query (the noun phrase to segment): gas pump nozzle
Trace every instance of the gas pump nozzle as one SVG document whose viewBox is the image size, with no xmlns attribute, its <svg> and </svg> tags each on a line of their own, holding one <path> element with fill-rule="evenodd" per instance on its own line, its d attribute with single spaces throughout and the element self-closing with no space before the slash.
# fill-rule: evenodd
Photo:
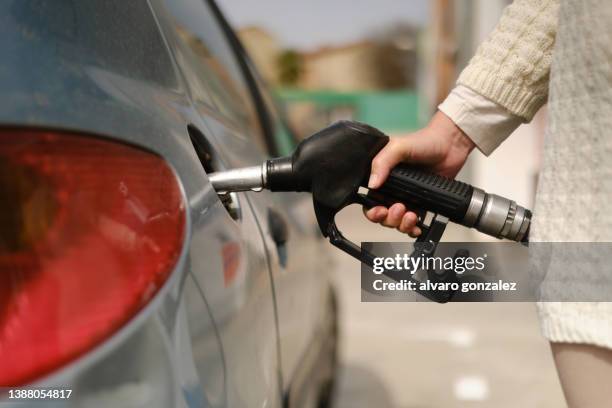
<svg viewBox="0 0 612 408">
<path fill-rule="evenodd" d="M 407 164 L 400 164 L 391 171 L 389 177 L 380 188 L 363 192 L 369 177 L 372 159 L 389 141 L 388 137 L 377 129 L 361 123 L 349 121 L 341 121 L 321 130 L 300 143 L 292 155 L 268 160 L 259 166 L 220 172 L 210 175 L 210 180 L 217 193 L 267 189 L 273 191 L 311 192 L 316 216 L 321 232 L 336 246 L 365 263 L 371 265 L 373 256 L 345 238 L 338 229 L 334 220 L 336 214 L 346 206 L 355 203 L 368 207 L 380 205 L 389 206 L 396 202 L 404 203 L 411 210 L 434 213 L 434 217 L 429 225 L 424 225 L 421 219 L 419 225 L 423 231 L 417 242 L 428 244 L 427 253 L 432 254 L 449 220 L 497 238 L 503 238 L 527 244 L 531 212 L 513 201 L 497 195 L 491 194 L 465 183 L 440 176 Z"/>
</svg>

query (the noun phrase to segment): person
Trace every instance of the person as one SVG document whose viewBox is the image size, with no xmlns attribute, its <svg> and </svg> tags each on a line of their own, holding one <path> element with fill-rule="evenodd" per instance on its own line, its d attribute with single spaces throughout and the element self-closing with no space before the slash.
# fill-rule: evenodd
<svg viewBox="0 0 612 408">
<path fill-rule="evenodd" d="M 445 176 L 455 177 L 475 147 L 487 156 L 522 122 L 529 122 L 542 105 L 548 101 L 549 119 L 543 153 L 543 162 L 539 178 L 530 240 L 546 242 L 612 242 L 612 74 L 612 3 L 604 0 L 515 0 L 504 12 L 495 30 L 479 47 L 475 55 L 460 75 L 456 85 L 425 128 L 403 138 L 395 138 L 373 159 L 369 187 L 376 188 L 382 184 L 393 167 L 400 162 L 418 162 Z M 540 302 L 538 312 L 543 334 L 549 340 L 565 397 L 570 407 L 612 407 L 612 302 Z M 417 215 L 398 203 L 388 208 L 376 207 L 367 211 L 366 216 L 370 221 L 394 228 L 413 237 L 422 233 L 416 225 Z M 607 273 L 603 270 L 588 273 Z"/>
</svg>

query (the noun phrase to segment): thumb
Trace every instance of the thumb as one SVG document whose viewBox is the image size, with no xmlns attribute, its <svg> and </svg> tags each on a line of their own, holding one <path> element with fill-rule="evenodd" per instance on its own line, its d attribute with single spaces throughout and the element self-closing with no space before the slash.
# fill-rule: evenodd
<svg viewBox="0 0 612 408">
<path fill-rule="evenodd" d="M 401 147 L 398 143 L 397 139 L 391 139 L 388 143 L 375 157 L 372 162 L 370 177 L 368 183 L 368 188 L 374 189 L 379 187 L 384 183 L 392 168 L 396 166 L 406 156 L 406 152 L 402 151 Z"/>
</svg>

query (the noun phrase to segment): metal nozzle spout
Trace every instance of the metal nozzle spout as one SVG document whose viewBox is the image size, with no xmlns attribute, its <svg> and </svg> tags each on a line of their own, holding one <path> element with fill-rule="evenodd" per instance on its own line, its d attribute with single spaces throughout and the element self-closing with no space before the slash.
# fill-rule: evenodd
<svg viewBox="0 0 612 408">
<path fill-rule="evenodd" d="M 528 235 L 528 232 L 531 220 L 531 212 L 525 208 L 516 204 L 516 202 L 494 194 L 489 194 L 478 188 L 474 188 L 470 204 L 467 211 L 466 216 L 462 224 L 494 237 L 507 239 L 520 242 L 524 241 Z"/>
<path fill-rule="evenodd" d="M 267 186 L 267 167 L 265 161 L 262 165 L 218 172 L 213 173 L 209 175 L 209 180 L 218 194 L 225 194 L 233 192 L 246 191 L 260 191 Z"/>
</svg>

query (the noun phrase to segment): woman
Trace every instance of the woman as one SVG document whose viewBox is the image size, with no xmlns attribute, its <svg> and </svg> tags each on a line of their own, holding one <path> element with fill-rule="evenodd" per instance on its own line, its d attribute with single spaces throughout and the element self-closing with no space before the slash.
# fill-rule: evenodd
<svg viewBox="0 0 612 408">
<path fill-rule="evenodd" d="M 548 100 L 549 121 L 530 237 L 531 241 L 558 242 L 612 242 L 612 157 L 612 22 L 612 4 L 604 0 L 517 0 L 505 10 L 497 28 L 480 47 L 468 66 L 460 75 L 457 86 L 442 104 L 427 127 L 404 138 L 392 140 L 373 160 L 370 187 L 375 188 L 383 183 L 392 167 L 402 161 L 426 163 L 436 172 L 454 178 L 474 148 L 488 156 L 521 122 L 529 122 L 540 107 Z M 543 333 L 550 342 L 566 399 L 570 407 L 612 407 L 612 303 L 548 303 L 537 304 Z M 389 208 L 375 207 L 365 213 L 368 219 L 413 236 L 420 234 L 415 215 L 399 203 Z M 590 217 L 581 217 L 585 214 L 598 214 Z"/>
</svg>

